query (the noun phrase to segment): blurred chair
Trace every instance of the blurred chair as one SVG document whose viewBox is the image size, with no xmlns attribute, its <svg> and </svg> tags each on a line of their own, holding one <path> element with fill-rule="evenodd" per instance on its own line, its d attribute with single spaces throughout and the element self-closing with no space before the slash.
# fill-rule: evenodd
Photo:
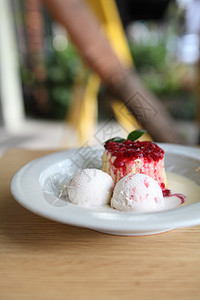
<svg viewBox="0 0 200 300">
<path fill-rule="evenodd" d="M 73 103 L 66 117 L 66 123 L 71 129 L 71 133 L 75 135 L 76 145 L 74 146 L 81 146 L 90 139 L 96 126 L 98 113 L 98 101 L 97 99 L 99 90 L 101 83 L 100 78 L 94 72 L 87 72 L 86 66 L 82 66 L 85 70 L 83 72 L 85 76 L 77 75 L 74 86 L 74 90 L 72 98 Z M 101 0 L 95 1 L 91 0 L 87 0 L 87 2 L 101 23 L 104 31 L 112 47 L 122 63 L 127 69 L 133 69 L 133 61 L 130 53 L 128 44 L 123 27 L 115 0 Z M 140 124 L 119 99 L 112 99 L 111 104 L 113 111 L 118 122 L 129 132 L 137 128 L 141 128 Z M 62 141 L 62 146 L 69 146 L 66 136 Z M 151 140 L 150 135 L 144 134 L 143 139 Z M 120 113 L 120 108 L 123 107 L 124 114 Z M 88 80 L 85 80 L 86 76 Z"/>
</svg>

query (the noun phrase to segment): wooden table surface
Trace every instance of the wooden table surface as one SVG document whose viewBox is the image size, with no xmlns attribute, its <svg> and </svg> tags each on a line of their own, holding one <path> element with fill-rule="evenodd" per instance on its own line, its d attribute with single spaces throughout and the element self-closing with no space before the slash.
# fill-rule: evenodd
<svg viewBox="0 0 200 300">
<path fill-rule="evenodd" d="M 163 300 L 167 299 L 200 300 L 200 226 L 172 231 L 167 233 L 157 235 L 136 237 L 128 237 L 107 235 L 90 230 L 57 223 L 33 214 L 19 205 L 13 198 L 10 192 L 10 182 L 13 175 L 21 166 L 35 158 L 45 155 L 52 151 L 34 151 L 17 149 L 7 151 L 0 160 L 0 277 L 0 299 L 4 300 L 33 299 L 41 300 L 62 299 L 155 299 Z"/>
</svg>

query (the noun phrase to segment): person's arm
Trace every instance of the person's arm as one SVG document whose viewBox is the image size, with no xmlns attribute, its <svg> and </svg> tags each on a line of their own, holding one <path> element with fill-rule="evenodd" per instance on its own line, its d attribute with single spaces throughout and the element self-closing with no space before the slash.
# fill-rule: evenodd
<svg viewBox="0 0 200 300">
<path fill-rule="evenodd" d="M 175 143 L 180 143 L 183 141 L 176 132 L 175 127 L 171 118 L 159 101 L 142 84 L 138 76 L 131 71 L 124 68 L 119 59 L 111 47 L 108 41 L 102 31 L 99 23 L 83 0 L 43 0 L 56 20 L 60 22 L 67 30 L 71 39 L 88 65 L 99 75 L 104 85 L 129 108 L 144 128 L 145 128 L 155 141 Z"/>
</svg>

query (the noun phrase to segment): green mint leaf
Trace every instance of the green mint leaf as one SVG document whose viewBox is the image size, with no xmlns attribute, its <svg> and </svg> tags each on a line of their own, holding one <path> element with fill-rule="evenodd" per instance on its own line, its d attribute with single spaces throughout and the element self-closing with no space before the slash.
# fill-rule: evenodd
<svg viewBox="0 0 200 300">
<path fill-rule="evenodd" d="M 121 143 L 125 141 L 125 139 L 120 137 L 115 137 L 113 138 L 112 138 L 106 141 L 105 143 L 112 141 L 113 142 L 117 142 Z"/>
<path fill-rule="evenodd" d="M 138 129 L 133 131 L 128 135 L 127 139 L 133 141 L 137 140 L 138 139 L 145 133 L 146 133 L 146 130 L 140 129 Z"/>
</svg>

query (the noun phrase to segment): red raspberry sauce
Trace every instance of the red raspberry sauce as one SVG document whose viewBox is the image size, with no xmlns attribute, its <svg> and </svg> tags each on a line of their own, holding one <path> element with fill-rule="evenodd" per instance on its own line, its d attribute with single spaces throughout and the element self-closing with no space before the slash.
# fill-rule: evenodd
<svg viewBox="0 0 200 300">
<path fill-rule="evenodd" d="M 130 159 L 132 160 L 136 159 L 141 158 L 145 159 L 146 162 L 159 161 L 159 160 L 164 158 L 164 150 L 162 149 L 157 145 L 149 141 L 138 141 L 134 142 L 129 140 L 127 140 L 123 142 L 123 143 L 110 141 L 105 143 L 104 147 L 107 150 L 114 156 L 116 156 L 115 163 L 114 161 L 114 166 L 117 168 L 121 167 L 124 165 L 125 161 Z"/>
</svg>

